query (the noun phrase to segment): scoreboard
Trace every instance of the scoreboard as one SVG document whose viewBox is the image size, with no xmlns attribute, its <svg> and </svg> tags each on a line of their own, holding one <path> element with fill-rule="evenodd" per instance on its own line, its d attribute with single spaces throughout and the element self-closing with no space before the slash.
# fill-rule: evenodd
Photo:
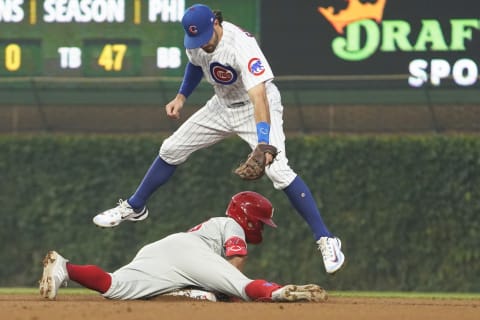
<svg viewBox="0 0 480 320">
<path fill-rule="evenodd" d="M 319 79 L 323 84 L 343 87 L 372 86 L 412 88 L 480 88 L 480 19 L 473 0 L 438 0 L 433 7 L 430 1 L 402 0 L 220 0 L 199 1 L 222 11 L 225 20 L 235 23 L 256 36 L 277 77 L 302 77 L 308 79 Z M 180 22 L 186 8 L 199 0 L 0 0 L 0 79 L 20 77 L 177 77 L 182 76 L 186 58 L 183 46 L 183 29 Z"/>
<path fill-rule="evenodd" d="M 175 0 L 0 0 L 0 77 L 39 76 L 78 77 L 128 77 L 151 76 L 182 76 L 186 59 L 183 44 L 183 31 L 181 19 L 186 8 L 192 5 L 197 1 Z M 208 5 L 214 10 L 221 10 L 225 19 L 240 25 L 254 34 L 258 34 L 257 0 L 242 0 L 241 5 L 235 0 L 212 1 L 206 0 L 201 2 Z"/>
</svg>

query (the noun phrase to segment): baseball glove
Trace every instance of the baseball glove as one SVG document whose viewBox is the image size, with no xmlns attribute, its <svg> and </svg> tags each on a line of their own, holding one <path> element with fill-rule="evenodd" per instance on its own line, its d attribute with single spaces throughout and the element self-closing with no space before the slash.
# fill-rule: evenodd
<svg viewBox="0 0 480 320">
<path fill-rule="evenodd" d="M 255 180 L 260 178 L 264 175 L 266 166 L 266 158 L 265 154 L 268 153 L 272 155 L 274 160 L 278 153 L 276 147 L 266 144 L 258 144 L 254 150 L 249 154 L 246 161 L 240 164 L 240 166 L 233 171 L 241 178 L 245 180 Z"/>
</svg>

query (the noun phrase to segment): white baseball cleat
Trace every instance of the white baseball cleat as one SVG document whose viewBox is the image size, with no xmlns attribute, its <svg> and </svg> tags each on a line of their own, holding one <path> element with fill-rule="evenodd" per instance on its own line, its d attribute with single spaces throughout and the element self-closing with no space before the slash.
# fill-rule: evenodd
<svg viewBox="0 0 480 320">
<path fill-rule="evenodd" d="M 214 293 L 211 292 L 198 289 L 182 289 L 174 291 L 162 295 L 171 296 L 176 296 L 189 298 L 199 300 L 205 300 L 215 302 L 217 302 L 217 299 Z"/>
<path fill-rule="evenodd" d="M 323 302 L 328 299 L 328 295 L 326 291 L 318 285 L 312 284 L 308 284 L 306 285 L 287 285 L 280 288 L 272 292 L 272 301 L 279 302 L 291 302 L 300 301 L 319 302 Z"/>
<path fill-rule="evenodd" d="M 341 249 L 341 243 L 340 239 L 336 238 L 326 237 L 321 237 L 317 242 L 318 248 L 321 252 L 323 259 L 326 272 L 330 274 L 333 274 L 339 270 L 343 265 L 345 261 L 345 257 Z"/>
<path fill-rule="evenodd" d="M 66 264 L 68 261 L 55 251 L 49 251 L 46 255 L 43 260 L 43 265 L 44 265 L 42 277 L 39 282 L 39 287 L 40 295 L 45 298 L 51 299 L 55 299 L 57 294 L 58 290 L 62 284 L 66 286 L 67 280 L 69 280 L 68 271 L 67 273 Z"/>
<path fill-rule="evenodd" d="M 148 216 L 148 210 L 145 206 L 140 212 L 135 212 L 128 202 L 120 199 L 116 207 L 105 211 L 97 215 L 93 218 L 93 222 L 99 227 L 108 228 L 118 226 L 122 222 L 126 220 L 135 222 L 145 220 Z"/>
</svg>

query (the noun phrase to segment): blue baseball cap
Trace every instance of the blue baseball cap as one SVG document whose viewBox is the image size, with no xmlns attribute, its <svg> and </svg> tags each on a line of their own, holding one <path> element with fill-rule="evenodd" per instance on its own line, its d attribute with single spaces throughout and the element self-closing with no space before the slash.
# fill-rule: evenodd
<svg viewBox="0 0 480 320">
<path fill-rule="evenodd" d="M 208 6 L 200 4 L 195 4 L 187 9 L 182 19 L 182 24 L 185 31 L 184 42 L 185 48 L 190 49 L 200 48 L 209 42 L 213 34 L 214 30 L 213 25 L 214 27 L 215 16 L 212 10 Z"/>
</svg>

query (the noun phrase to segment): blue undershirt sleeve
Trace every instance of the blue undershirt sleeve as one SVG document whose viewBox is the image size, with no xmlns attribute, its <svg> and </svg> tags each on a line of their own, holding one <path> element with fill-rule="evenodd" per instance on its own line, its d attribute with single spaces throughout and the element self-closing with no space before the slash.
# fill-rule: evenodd
<svg viewBox="0 0 480 320">
<path fill-rule="evenodd" d="M 203 76 L 203 72 L 201 67 L 193 65 L 192 63 L 188 62 L 185 69 L 185 72 L 181 86 L 179 90 L 179 93 L 183 94 L 184 96 L 188 98 L 191 93 L 193 92 L 200 82 Z"/>
</svg>

